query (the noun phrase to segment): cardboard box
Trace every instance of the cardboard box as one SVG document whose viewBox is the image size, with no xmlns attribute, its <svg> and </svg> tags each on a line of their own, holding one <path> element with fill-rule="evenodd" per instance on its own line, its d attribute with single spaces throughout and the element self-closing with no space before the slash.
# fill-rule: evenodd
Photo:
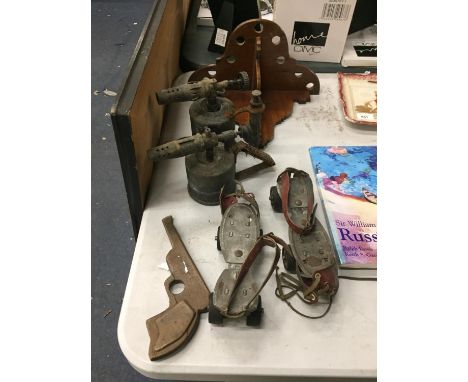
<svg viewBox="0 0 468 382">
<path fill-rule="evenodd" d="M 354 66 L 358 66 L 377 67 L 377 25 L 373 25 L 360 31 L 350 34 L 347 39 L 345 46 L 341 63 L 343 67 Z"/>
<path fill-rule="evenodd" d="M 276 0 L 274 10 L 274 20 L 284 31 L 288 40 L 290 56 L 297 60 L 340 63 L 354 10 L 357 0 Z"/>
</svg>

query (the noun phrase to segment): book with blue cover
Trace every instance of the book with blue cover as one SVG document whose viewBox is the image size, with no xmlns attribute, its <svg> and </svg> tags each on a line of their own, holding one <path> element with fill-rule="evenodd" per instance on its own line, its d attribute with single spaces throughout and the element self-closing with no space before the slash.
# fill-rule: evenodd
<svg viewBox="0 0 468 382">
<path fill-rule="evenodd" d="M 335 246 L 341 269 L 353 268 L 373 270 L 372 276 L 376 274 L 377 264 L 377 146 L 320 146 L 310 148 L 309 152 L 314 170 L 316 182 L 322 202 L 330 235 Z"/>
</svg>

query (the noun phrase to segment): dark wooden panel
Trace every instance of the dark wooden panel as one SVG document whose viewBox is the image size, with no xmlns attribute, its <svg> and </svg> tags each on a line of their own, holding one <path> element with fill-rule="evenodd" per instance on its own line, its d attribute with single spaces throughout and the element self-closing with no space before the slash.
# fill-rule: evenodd
<svg viewBox="0 0 468 382">
<path fill-rule="evenodd" d="M 189 7 L 191 0 L 156 0 L 144 27 L 130 62 L 126 78 L 121 88 L 116 102 L 111 111 L 111 115 L 120 159 L 135 236 L 137 237 L 147 192 L 153 169 L 153 163 L 146 158 L 146 151 L 153 146 L 158 143 L 162 127 L 164 108 L 158 105 L 155 98 L 155 93 L 158 89 L 169 87 L 180 71 L 179 66 L 179 53 Z"/>
</svg>

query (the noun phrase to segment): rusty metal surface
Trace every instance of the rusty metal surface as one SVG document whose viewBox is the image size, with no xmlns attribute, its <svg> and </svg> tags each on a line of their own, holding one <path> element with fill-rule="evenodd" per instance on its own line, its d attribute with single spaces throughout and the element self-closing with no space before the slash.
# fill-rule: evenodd
<svg viewBox="0 0 468 382">
<path fill-rule="evenodd" d="M 232 150 L 236 156 L 241 151 L 257 159 L 261 160 L 261 162 L 243 170 L 236 172 L 236 180 L 241 181 L 251 176 L 257 172 L 261 170 L 275 165 L 275 161 L 269 154 L 262 150 L 254 147 L 247 143 L 243 141 L 239 141 L 234 144 Z"/>
<path fill-rule="evenodd" d="M 265 152 L 250 145 L 242 140 L 236 141 L 237 132 L 233 130 L 228 130 L 218 134 L 206 129 L 190 137 L 181 138 L 150 149 L 147 154 L 150 160 L 157 161 L 185 156 L 185 160 L 189 194 L 197 202 L 204 205 L 217 205 L 219 201 L 219 195 L 223 185 L 227 193 L 235 192 L 235 179 L 240 180 L 252 175 L 260 170 L 275 165 L 274 160 Z M 261 160 L 261 162 L 239 172 L 235 173 L 236 156 L 241 151 Z"/>
<path fill-rule="evenodd" d="M 235 174 L 235 155 L 230 151 L 226 150 L 220 145 L 213 150 L 213 161 L 207 160 L 207 152 L 201 152 L 189 155 L 185 157 L 185 164 L 188 183 L 188 191 L 191 197 L 200 204 L 207 205 L 217 205 L 219 201 L 219 195 L 220 189 L 224 186 L 228 192 L 233 192 L 235 188 L 235 184 L 234 180 Z"/>
<path fill-rule="evenodd" d="M 249 252 L 253 247 L 257 239 L 260 235 L 260 221 L 256 210 L 250 205 L 243 203 L 235 203 L 228 207 L 225 212 L 220 227 L 220 245 L 223 256 L 227 263 L 242 264 L 245 260 Z"/>
<path fill-rule="evenodd" d="M 315 217 L 313 184 L 307 172 L 293 168 L 288 168 L 278 176 L 277 185 L 278 194 L 269 196 L 274 210 L 278 212 L 282 211 L 289 226 L 289 239 L 290 243 L 289 250 L 283 251 L 283 262 L 292 268 L 286 271 L 296 273 L 298 278 L 297 285 L 303 294 L 305 300 L 309 303 L 317 303 L 321 295 L 332 296 L 337 292 L 339 285 L 337 263 L 332 245 L 324 227 Z"/>
<path fill-rule="evenodd" d="M 219 96 L 226 89 L 241 89 L 248 85 L 249 77 L 245 72 L 238 72 L 236 80 L 227 80 L 218 82 L 214 79 L 205 78 L 197 82 L 193 82 L 169 89 L 163 89 L 158 92 L 158 102 L 163 104 L 190 100 L 194 100 L 189 110 L 193 136 L 178 139 L 158 146 L 148 150 L 147 155 L 149 160 L 156 161 L 186 156 L 185 160 L 189 194 L 197 202 L 204 205 L 215 205 L 219 203 L 218 196 L 224 185 L 227 192 L 234 192 L 236 179 L 243 179 L 257 171 L 275 164 L 274 160 L 267 154 L 257 148 L 261 141 L 261 117 L 265 108 L 259 90 L 252 91 L 249 104 L 236 110 L 233 104 L 229 99 Z M 241 151 L 263 161 L 236 174 L 235 169 L 237 154 Z M 248 115 L 248 123 L 239 127 L 239 131 L 235 130 L 235 115 Z M 237 135 L 245 140 L 236 141 Z"/>
<path fill-rule="evenodd" d="M 187 155 L 212 150 L 217 147 L 219 143 L 233 142 L 236 136 L 235 131 L 230 130 L 219 134 L 206 130 L 207 131 L 200 132 L 192 136 L 182 138 L 151 148 L 147 153 L 148 159 L 155 161 L 159 161 L 167 159 L 172 159 L 186 156 Z"/>
<path fill-rule="evenodd" d="M 215 78 L 220 81 L 232 78 L 237 73 L 243 71 L 249 74 L 251 90 L 257 89 L 262 91 L 266 109 L 262 116 L 262 146 L 273 139 L 274 133 L 274 126 L 289 116 L 294 102 L 304 103 L 310 101 L 310 94 L 320 94 L 320 83 L 316 74 L 308 68 L 298 64 L 289 55 L 286 35 L 277 24 L 269 20 L 253 19 L 240 24 L 231 34 L 226 46 L 224 54 L 216 59 L 216 63 L 199 69 L 192 74 L 189 81 L 200 80 L 205 77 L 210 78 Z M 225 96 L 233 101 L 236 107 L 240 107 L 248 102 L 249 92 L 245 90 L 227 90 Z M 236 119 L 239 124 L 246 124 L 246 115 L 239 115 Z"/>
<path fill-rule="evenodd" d="M 239 181 L 235 193 L 225 194 L 223 188 L 220 195 L 220 203 L 223 216 L 217 235 L 218 247 L 228 265 L 217 280 L 209 308 L 209 322 L 215 324 L 222 324 L 223 317 L 232 318 L 239 318 L 247 315 L 247 326 L 260 326 L 263 310 L 259 294 L 272 274 L 280 257 L 280 252 L 274 234 L 263 235 L 260 226 L 260 213 L 254 194 L 246 192 Z M 275 255 L 268 273 L 260 280 L 250 271 L 252 266 L 257 260 L 265 246 L 275 247 Z"/>
<path fill-rule="evenodd" d="M 291 214 L 291 219 L 298 225 L 304 228 L 306 227 L 309 221 L 308 216 L 308 211 L 307 209 L 309 200 L 313 193 L 309 194 L 312 190 L 312 186 L 311 181 L 309 177 L 297 177 L 294 182 L 291 182 L 289 195 L 289 199 L 287 202 L 289 206 L 289 210 Z M 313 197 L 312 198 L 312 205 L 313 203 Z"/>
<path fill-rule="evenodd" d="M 313 187 L 309 174 L 304 171 L 293 168 L 287 168 L 277 177 L 277 187 L 281 200 L 281 207 L 286 220 L 291 229 L 300 234 L 306 234 L 311 231 L 315 215 Z"/>
<path fill-rule="evenodd" d="M 249 85 L 249 78 L 246 72 L 235 73 L 235 80 L 230 80 L 218 81 L 213 78 L 204 78 L 199 81 L 191 82 L 178 86 L 158 91 L 156 95 L 159 104 L 163 105 L 173 103 L 187 101 L 193 101 L 189 110 L 192 134 L 204 131 L 207 128 L 218 134 L 228 130 L 235 130 L 235 124 L 234 116 L 236 111 L 233 102 L 222 96 L 227 89 L 238 90 L 247 89 Z"/>
<path fill-rule="evenodd" d="M 189 82 L 179 86 L 161 90 L 156 93 L 157 100 L 160 105 L 170 104 L 176 102 L 193 101 L 202 98 L 212 98 L 216 101 L 217 94 L 226 90 L 241 90 L 248 89 L 249 83 L 249 78 L 247 72 L 239 72 L 230 78 L 235 78 L 234 80 L 228 79 L 222 81 L 218 81 L 215 79 L 206 77 L 198 81 Z"/>
<path fill-rule="evenodd" d="M 256 326 L 260 325 L 260 320 L 263 309 L 260 303 L 261 299 L 259 294 L 272 275 L 277 265 L 280 255 L 280 250 L 273 234 L 268 234 L 259 237 L 245 260 L 242 264 L 229 264 L 228 269 L 224 270 L 216 283 L 213 300 L 213 305 L 210 304 L 210 312 L 214 309 L 218 311 L 222 316 L 229 318 L 239 318 L 253 313 L 258 314 L 258 318 L 255 323 L 250 323 L 248 318 L 247 325 Z M 263 253 L 262 249 L 266 246 L 275 248 L 275 254 L 269 270 L 259 286 L 250 271 L 252 266 Z M 218 323 L 210 321 L 212 323 Z"/>
<path fill-rule="evenodd" d="M 289 239 L 292 251 L 296 256 L 300 268 L 305 274 L 312 275 L 316 271 L 330 266 L 335 263 L 333 248 L 330 241 L 322 224 L 317 219 L 314 224 L 314 231 L 307 235 L 300 235 L 289 228 Z"/>
<path fill-rule="evenodd" d="M 182 347 L 190 339 L 197 327 L 201 313 L 206 311 L 209 303 L 209 291 L 195 264 L 186 249 L 174 225 L 172 216 L 167 216 L 162 220 L 172 247 L 165 259 L 172 275 L 164 281 L 165 288 L 169 299 L 169 306 L 166 310 L 147 320 L 146 324 L 150 338 L 149 356 L 152 361 L 167 356 Z M 172 293 L 171 288 L 176 284 L 183 284 L 183 290 L 179 293 Z"/>
<path fill-rule="evenodd" d="M 233 103 L 228 99 L 224 97 L 217 97 L 216 101 L 220 108 L 216 110 L 209 110 L 209 104 L 207 99 L 205 98 L 194 101 L 190 107 L 189 111 L 192 134 L 202 131 L 207 127 L 213 132 L 218 133 L 218 134 L 228 130 L 235 130 L 235 119 L 232 117 L 235 113 L 235 108 Z"/>
<path fill-rule="evenodd" d="M 223 189 L 220 195 L 220 202 L 223 215 L 218 232 L 219 247 L 228 266 L 222 273 L 218 279 L 213 292 L 213 305 L 224 317 L 240 317 L 257 309 L 259 288 L 251 273 L 247 272 L 239 282 L 238 278 L 241 274 L 241 268 L 251 254 L 252 249 L 256 247 L 257 240 L 261 235 L 259 208 L 253 193 L 246 193 L 241 183 L 237 183 L 236 193 L 223 193 L 228 190 Z"/>
<path fill-rule="evenodd" d="M 248 312 L 253 311 L 258 307 L 258 286 L 251 273 L 248 273 L 237 288 L 238 290 L 233 299 L 232 297 L 241 266 L 240 264 L 230 264 L 228 268 L 224 270 L 218 279 L 214 289 L 213 296 L 214 304 L 219 311 L 224 315 L 235 316 L 241 317 Z"/>
</svg>

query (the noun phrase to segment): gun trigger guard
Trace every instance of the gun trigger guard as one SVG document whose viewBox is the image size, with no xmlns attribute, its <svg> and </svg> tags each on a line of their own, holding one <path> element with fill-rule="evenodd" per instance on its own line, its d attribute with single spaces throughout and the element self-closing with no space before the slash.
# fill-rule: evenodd
<svg viewBox="0 0 468 382">
<path fill-rule="evenodd" d="M 177 303 L 178 302 L 176 297 L 177 296 L 173 294 L 170 289 L 171 288 L 171 284 L 175 283 L 176 280 L 172 274 L 171 272 L 171 275 L 166 279 L 164 283 L 165 289 L 169 299 L 169 306 L 173 306 L 172 305 Z"/>
</svg>

